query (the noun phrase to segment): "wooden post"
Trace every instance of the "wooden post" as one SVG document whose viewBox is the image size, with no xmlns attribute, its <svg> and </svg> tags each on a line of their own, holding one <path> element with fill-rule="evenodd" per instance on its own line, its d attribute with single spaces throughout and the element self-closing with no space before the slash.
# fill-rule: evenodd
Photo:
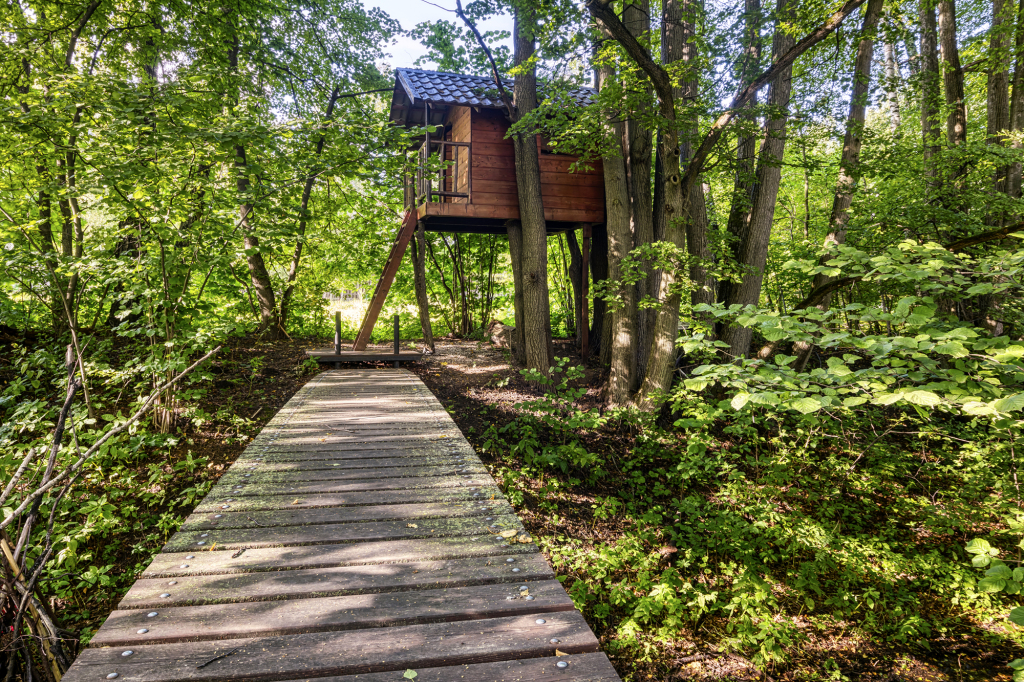
<svg viewBox="0 0 1024 682">
<path fill-rule="evenodd" d="M 398 359 L 400 352 L 400 323 L 399 314 L 394 314 L 394 352 L 395 356 L 394 367 L 399 368 L 400 364 Z"/>
<path fill-rule="evenodd" d="M 365 350 L 373 329 L 393 281 L 410 240 L 414 234 L 417 222 L 415 209 L 405 213 L 402 226 L 396 240 L 393 244 L 388 260 L 376 288 L 352 349 L 359 351 Z"/>
<path fill-rule="evenodd" d="M 341 324 L 341 316 L 340 311 L 336 311 L 335 316 L 335 325 L 334 348 L 335 355 L 340 355 L 341 345 L 341 336 L 340 332 Z"/>
<path fill-rule="evenodd" d="M 581 343 L 581 354 L 584 361 L 589 357 L 589 313 L 588 292 L 589 266 L 589 251 L 591 235 L 591 225 L 587 224 L 583 228 L 582 251 L 582 271 L 581 282 L 582 286 L 581 307 L 581 324 L 582 328 Z"/>
</svg>

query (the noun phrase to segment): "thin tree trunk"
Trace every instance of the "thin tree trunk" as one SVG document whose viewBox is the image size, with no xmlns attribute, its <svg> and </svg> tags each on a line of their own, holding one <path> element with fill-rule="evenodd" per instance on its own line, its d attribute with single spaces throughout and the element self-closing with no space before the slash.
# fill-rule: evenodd
<svg viewBox="0 0 1024 682">
<path fill-rule="evenodd" d="M 844 244 L 853 194 L 860 176 L 859 159 L 868 100 L 875 35 L 883 0 L 869 0 L 865 14 L 856 56 L 849 113 L 830 221 L 830 230 L 824 242 L 824 248 Z M 803 371 L 813 351 L 813 344 L 796 344 L 797 358 L 796 371 Z M 817 274 L 813 280 L 812 290 L 825 285 L 834 278 L 824 274 Z M 831 296 L 827 294 L 817 306 L 822 310 L 828 310 Z M 830 258 L 824 255 L 822 262 Z"/>
<path fill-rule="evenodd" d="M 524 308 L 524 294 L 522 256 L 523 244 L 523 237 L 521 221 L 517 220 L 508 220 L 506 224 L 511 265 L 513 273 L 514 293 L 514 310 L 515 326 L 512 341 L 512 353 L 514 362 L 518 365 L 522 366 L 526 364 Z"/>
<path fill-rule="evenodd" d="M 1004 0 L 993 0 L 991 27 L 989 31 L 990 38 L 988 55 L 990 60 L 987 82 L 987 144 L 1005 146 L 1006 133 L 1010 128 L 1009 71 L 1010 65 L 1009 38 L 1013 22 L 1007 23 L 1007 11 L 1010 5 Z M 996 170 L 993 177 L 995 192 L 1006 193 L 1008 168 L 1000 165 Z M 1001 224 L 1001 218 L 997 215 L 987 222 L 991 225 Z"/>
<path fill-rule="evenodd" d="M 415 293 L 417 300 L 421 327 L 425 344 L 431 353 L 436 352 L 430 317 L 429 299 L 427 292 L 425 260 L 425 231 L 424 224 L 421 220 L 417 226 L 415 238 L 411 243 L 413 260 Z"/>
<path fill-rule="evenodd" d="M 606 208 L 606 228 L 608 248 L 608 282 L 617 287 L 619 298 L 611 307 L 611 339 L 606 352 L 602 347 L 601 356 L 602 364 L 607 362 L 610 366 L 605 398 L 608 405 L 613 407 L 626 405 L 629 401 L 635 364 L 634 345 L 635 341 L 636 287 L 622 284 L 622 262 L 632 249 L 632 236 L 630 226 L 629 191 L 624 155 L 620 153 L 623 136 L 623 124 L 614 110 L 603 119 L 603 134 L 613 142 L 613 149 L 602 160 Z M 603 89 L 615 76 L 613 68 L 604 62 L 598 72 L 598 86 Z"/>
<path fill-rule="evenodd" d="M 591 297 L 590 326 L 588 338 L 590 355 L 596 354 L 601 358 L 605 357 L 605 348 L 610 348 L 611 342 L 611 319 L 607 309 L 607 304 L 603 297 Z M 591 240 L 589 252 L 589 264 L 584 263 L 583 276 L 586 278 L 589 265 L 590 279 L 595 287 L 607 281 L 608 275 L 608 244 L 606 227 L 603 223 L 591 226 Z M 606 367 L 610 360 L 610 354 L 607 361 L 602 360 L 602 365 Z M 589 303 L 584 301 L 584 306 Z M 594 291 L 591 287 L 588 291 Z"/>
<path fill-rule="evenodd" d="M 534 134 L 518 133 L 513 136 L 517 185 L 522 232 L 522 273 L 524 312 L 524 335 L 527 367 L 546 374 L 553 359 L 547 267 L 547 234 L 541 190 L 538 145 Z M 529 62 L 534 55 L 536 16 L 532 11 L 519 7 L 515 13 L 514 35 L 515 63 L 518 67 Z M 536 75 L 535 66 L 516 74 L 514 85 L 514 99 L 518 120 L 530 114 L 537 106 Z"/>
<path fill-rule="evenodd" d="M 585 268 L 582 262 L 582 254 L 579 243 L 574 230 L 566 230 L 566 239 L 570 257 L 567 273 L 571 284 L 575 330 L 575 346 L 581 349 L 583 324 L 582 311 L 583 302 L 582 295 L 582 281 L 585 272 Z"/>
<path fill-rule="evenodd" d="M 893 42 L 887 40 L 884 45 L 884 52 L 886 68 L 886 82 L 885 86 L 887 103 L 890 122 L 890 129 L 894 132 L 898 129 L 901 123 L 901 114 L 899 100 L 899 93 L 902 87 L 896 55 L 896 49 Z"/>
<path fill-rule="evenodd" d="M 315 166 L 309 170 L 305 179 L 299 207 L 298 237 L 289 267 L 284 290 L 281 297 L 279 318 L 283 328 L 286 324 L 292 295 L 303 249 L 304 238 L 308 217 L 308 207 L 311 193 L 319 174 L 319 169 Z M 321 129 L 332 119 L 334 107 L 340 93 L 340 87 L 335 85 L 330 97 Z M 325 136 L 321 133 L 317 142 L 314 154 L 317 160 L 321 156 L 325 143 Z"/>
<path fill-rule="evenodd" d="M 773 114 L 766 124 L 758 164 L 752 207 L 742 231 L 743 240 L 740 244 L 739 263 L 746 271 L 741 281 L 732 286 L 727 304 L 756 305 L 760 297 L 767 258 L 776 203 L 781 180 L 781 168 L 784 155 L 788 110 L 791 94 L 791 68 L 782 71 L 770 87 L 768 102 Z M 784 28 L 790 21 L 792 10 L 788 3 L 793 0 L 778 0 L 776 11 L 777 27 L 773 42 L 773 59 L 791 50 L 796 41 Z M 732 357 L 739 357 L 748 355 L 752 332 L 752 328 L 736 325 L 724 329 L 722 340 L 728 343 Z"/>
<path fill-rule="evenodd" d="M 955 0 L 938 0 L 938 18 L 940 46 L 942 58 L 945 63 L 944 76 L 946 103 L 950 110 L 947 121 L 947 137 L 949 145 L 954 147 L 966 142 L 967 133 L 966 122 L 966 112 L 964 94 L 964 79 L 960 61 L 957 39 Z"/>
</svg>

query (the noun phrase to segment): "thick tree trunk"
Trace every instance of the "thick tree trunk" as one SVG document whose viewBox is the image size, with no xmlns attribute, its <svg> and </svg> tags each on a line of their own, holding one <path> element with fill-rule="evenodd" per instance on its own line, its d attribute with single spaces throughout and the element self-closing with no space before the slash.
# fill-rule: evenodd
<svg viewBox="0 0 1024 682">
<path fill-rule="evenodd" d="M 602 158 L 606 208 L 606 224 L 608 260 L 608 281 L 615 287 L 620 298 L 610 306 L 611 324 L 611 338 L 606 351 L 603 347 L 601 353 L 602 364 L 609 363 L 610 369 L 605 395 L 606 403 L 611 407 L 622 406 L 629 402 L 633 374 L 635 370 L 635 339 L 636 287 L 622 284 L 622 261 L 632 250 L 632 236 L 630 227 L 629 190 L 624 155 L 619 152 L 623 135 L 623 124 L 613 110 L 604 119 L 603 134 L 613 142 L 613 151 Z M 615 77 L 611 65 L 603 64 L 598 73 L 598 88 L 603 88 Z"/>
<path fill-rule="evenodd" d="M 1007 12 L 1010 6 L 1006 0 L 992 0 L 992 15 L 988 56 L 990 60 L 987 82 L 987 144 L 1002 146 L 1006 143 L 1006 132 L 1011 128 L 1010 115 L 1009 84 L 1010 52 L 1009 47 L 1012 22 L 1008 22 Z M 996 192 L 1006 193 L 1008 168 L 1001 166 L 996 169 L 993 180 Z M 996 225 L 1002 221 L 998 216 L 993 216 L 990 225 Z"/>
<path fill-rule="evenodd" d="M 859 160 L 869 92 L 875 34 L 882 7 L 882 0 L 869 0 L 867 5 L 856 55 L 849 113 L 830 221 L 830 229 L 824 243 L 826 248 L 844 243 L 849 219 L 849 210 L 860 175 Z M 799 358 L 796 364 L 797 371 L 803 371 L 813 350 L 813 344 L 802 344 L 796 348 Z M 817 274 L 813 280 L 812 291 L 830 282 L 833 278 L 824 274 Z M 824 296 L 818 306 L 822 310 L 827 310 L 830 304 L 831 294 Z M 826 255 L 821 262 L 828 260 Z"/>
<path fill-rule="evenodd" d="M 944 76 L 946 103 L 950 110 L 947 120 L 947 138 L 950 146 L 957 146 L 965 142 L 967 134 L 964 92 L 964 77 L 960 61 L 957 39 L 955 0 L 938 0 L 938 18 L 940 46 L 942 58 L 945 63 Z"/>
<path fill-rule="evenodd" d="M 652 131 L 636 118 L 629 118 L 625 126 L 625 144 L 630 197 L 630 214 L 634 248 L 651 244 L 656 240 L 651 180 L 653 143 Z M 636 391 L 639 387 L 646 367 L 656 314 L 654 309 L 637 310 L 635 317 L 636 333 L 636 371 L 633 375 L 634 384 L 630 389 Z M 649 0 L 632 0 L 622 9 L 622 23 L 634 38 L 643 43 L 650 38 L 651 26 Z M 645 260 L 643 270 L 645 277 L 637 283 L 636 302 L 657 295 L 657 277 L 649 261 Z"/>
<path fill-rule="evenodd" d="M 424 342 L 431 352 L 435 352 L 435 345 L 430 317 L 429 301 L 426 280 L 425 255 L 426 248 L 425 241 L 425 231 L 423 221 L 418 223 L 415 238 L 411 241 L 414 272 L 414 284 Z"/>
<path fill-rule="evenodd" d="M 523 245 L 523 234 L 521 220 L 508 220 L 506 224 L 511 265 L 513 273 L 514 295 L 514 310 L 515 326 L 513 335 L 511 340 L 513 360 L 516 364 L 522 366 L 526 365 L 524 293 L 522 257 Z"/>
<path fill-rule="evenodd" d="M 937 173 L 935 157 L 940 150 L 938 123 L 941 105 L 941 92 L 938 53 L 937 23 L 935 12 L 934 0 L 920 0 L 919 11 L 920 28 L 921 62 L 921 126 L 923 141 L 923 155 L 925 176 L 935 179 Z M 934 186 L 933 180 L 929 183 Z"/>
<path fill-rule="evenodd" d="M 1012 133 L 1024 130 L 1024 0 L 1020 0 L 1017 13 L 1015 36 L 1014 68 L 1010 117 L 1010 124 Z M 1007 192 L 1011 198 L 1020 198 L 1021 194 L 1022 164 L 1018 162 L 1011 165 L 1008 173 Z M 1021 142 L 1013 141 L 1012 147 L 1019 150 L 1022 146 Z"/>
<path fill-rule="evenodd" d="M 776 202 L 781 180 L 781 168 L 784 155 L 788 109 L 791 93 L 791 67 L 782 71 L 770 87 L 768 103 L 774 113 L 766 124 L 758 162 L 753 204 L 742 231 L 743 239 L 739 246 L 739 263 L 746 271 L 741 281 L 732 286 L 727 304 L 757 305 L 763 282 L 763 273 L 767 259 Z M 791 50 L 796 40 L 782 27 L 789 22 L 791 13 L 790 0 L 778 0 L 776 11 L 777 28 L 773 42 L 773 59 Z M 752 332 L 750 327 L 732 326 L 724 330 L 722 340 L 728 343 L 732 357 L 739 357 L 748 355 Z"/>
<path fill-rule="evenodd" d="M 524 316 L 524 336 L 527 367 L 547 374 L 553 355 L 551 335 L 547 264 L 547 234 L 541 190 L 538 145 L 534 134 L 520 133 L 513 136 L 517 186 L 522 232 L 522 273 Z M 516 66 L 523 65 L 530 61 L 535 51 L 535 15 L 527 9 L 517 9 L 515 15 L 514 55 Z M 535 67 L 516 74 L 514 85 L 514 100 L 518 120 L 537 108 L 537 100 Z"/>
<path fill-rule="evenodd" d="M 736 163 L 733 192 L 727 224 L 727 229 L 734 258 L 739 262 L 748 226 L 750 212 L 753 206 L 756 181 L 757 148 L 758 134 L 751 129 L 757 124 L 753 110 L 758 102 L 756 94 L 745 107 L 747 111 L 737 116 L 741 129 L 737 136 Z M 762 8 L 760 0 L 745 0 L 744 18 L 745 24 L 745 53 L 741 63 L 740 82 L 744 87 L 759 73 L 762 49 L 760 31 Z M 723 281 L 719 287 L 719 301 L 727 302 L 736 296 L 737 283 Z"/>
<path fill-rule="evenodd" d="M 244 247 L 252 285 L 255 291 L 260 317 L 260 329 L 268 339 L 275 340 L 279 337 L 281 331 L 272 283 L 260 250 L 259 240 L 252 225 L 252 217 L 253 207 L 247 196 L 250 189 L 245 148 L 241 145 L 235 145 L 235 177 L 236 188 L 239 198 L 239 216 L 238 221 L 244 236 Z"/>
</svg>

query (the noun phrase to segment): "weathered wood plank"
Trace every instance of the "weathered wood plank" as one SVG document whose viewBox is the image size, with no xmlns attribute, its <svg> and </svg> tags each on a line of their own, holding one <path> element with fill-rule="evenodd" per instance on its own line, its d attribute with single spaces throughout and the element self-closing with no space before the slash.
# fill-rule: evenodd
<svg viewBox="0 0 1024 682">
<path fill-rule="evenodd" d="M 389 504 L 399 505 L 416 503 L 445 502 L 458 503 L 475 499 L 472 491 L 466 488 L 442 488 L 423 490 L 400 490 L 314 494 L 297 496 L 293 494 L 250 496 L 236 496 L 231 504 L 231 510 L 239 512 L 278 509 L 304 509 Z M 222 500 L 208 497 L 194 510 L 194 514 L 221 513 Z"/>
<path fill-rule="evenodd" d="M 471 480 L 457 476 L 415 477 L 403 477 L 378 480 L 368 479 L 349 481 L 317 481 L 265 484 L 258 483 L 244 484 L 245 495 L 276 495 L 320 493 L 335 493 L 356 491 L 413 489 L 426 488 L 481 487 L 478 497 L 489 499 L 495 491 L 489 477 L 477 476 Z M 215 486 L 214 491 L 219 495 L 226 494 L 229 486 Z"/>
<path fill-rule="evenodd" d="M 450 455 L 433 454 L 435 455 L 415 454 L 406 457 L 348 458 L 316 458 L 308 460 L 275 460 L 259 457 L 248 458 L 244 457 L 237 460 L 228 470 L 245 473 L 258 471 L 260 474 L 320 470 L 334 470 L 433 467 L 441 466 L 461 468 L 467 465 L 480 466 L 479 460 L 468 462 Z"/>
<path fill-rule="evenodd" d="M 517 516 L 507 514 L 494 516 L 494 521 L 489 523 L 480 517 L 425 519 L 412 523 L 401 521 L 368 522 L 294 527 L 288 526 L 249 529 L 245 528 L 176 533 L 163 548 L 163 552 L 200 551 L 209 547 L 218 547 L 222 549 L 328 544 L 393 539 L 407 539 L 454 536 L 486 536 L 491 534 L 491 526 L 503 530 L 522 528 Z"/>
<path fill-rule="evenodd" d="M 133 656 L 122 656 L 123 647 L 87 648 L 64 678 L 64 682 L 98 682 L 114 672 L 122 682 L 218 682 L 232 680 L 266 681 L 412 669 L 547 656 L 552 660 L 556 649 L 572 654 L 596 652 L 599 644 L 579 612 L 558 612 L 539 617 L 533 615 L 387 628 L 386 635 L 378 628 L 348 631 L 153 645 L 132 646 Z"/>
<path fill-rule="evenodd" d="M 616 682 L 620 679 L 604 653 L 590 653 L 556 658 L 547 657 L 446 667 L 418 668 L 416 682 L 525 682 Z M 396 682 L 396 675 L 393 671 L 349 676 L 337 676 L 318 678 L 316 682 Z M 566 663 L 565 669 L 557 667 L 558 661 Z M 311 682 L 308 680 L 292 680 L 291 682 Z"/>
<path fill-rule="evenodd" d="M 334 567 L 473 557 L 486 557 L 504 555 L 516 557 L 538 551 L 536 545 L 520 543 L 511 544 L 500 542 L 497 537 L 488 536 L 438 538 L 292 547 L 250 548 L 243 552 L 219 549 L 202 551 L 157 554 L 143 573 L 143 578 L 167 579 L 182 576 L 329 568 Z"/>
<path fill-rule="evenodd" d="M 391 478 L 467 475 L 473 477 L 487 475 L 487 468 L 481 464 L 446 464 L 439 466 L 422 466 L 375 468 L 333 468 L 301 469 L 286 471 L 263 470 L 245 467 L 227 470 L 219 481 L 224 485 L 230 485 L 236 482 L 253 482 L 282 483 L 294 481 L 358 480 L 365 479 L 381 480 Z"/>
<path fill-rule="evenodd" d="M 203 513 L 194 513 L 187 518 L 180 528 L 180 532 L 196 532 L 230 528 L 246 528 L 300 525 L 312 525 L 405 519 L 413 520 L 418 519 L 470 516 L 494 517 L 500 514 L 513 514 L 512 508 L 505 502 L 496 502 L 492 505 L 479 505 L 468 500 L 460 503 L 394 504 L 320 509 L 285 509 L 269 511 L 248 511 L 238 512 L 215 510 Z"/>
<path fill-rule="evenodd" d="M 120 610 L 159 608 L 173 606 L 315 598 L 356 594 L 393 592 L 401 590 L 432 589 L 498 583 L 549 580 L 555 577 L 543 556 L 537 552 L 514 555 L 488 555 L 439 560 L 368 564 L 324 568 L 250 572 L 246 573 L 198 575 L 139 579 L 119 603 Z"/>
</svg>

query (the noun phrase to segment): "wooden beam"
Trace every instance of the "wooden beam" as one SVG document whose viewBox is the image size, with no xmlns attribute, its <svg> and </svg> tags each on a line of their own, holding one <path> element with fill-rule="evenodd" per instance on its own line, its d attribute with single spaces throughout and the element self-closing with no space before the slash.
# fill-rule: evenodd
<svg viewBox="0 0 1024 682">
<path fill-rule="evenodd" d="M 416 211 L 410 210 L 405 213 L 402 225 L 397 238 L 392 246 L 390 254 L 376 288 L 352 349 L 359 351 L 365 350 L 371 334 L 401 263 L 402 259 L 415 230 L 417 222 L 417 216 Z"/>
</svg>

